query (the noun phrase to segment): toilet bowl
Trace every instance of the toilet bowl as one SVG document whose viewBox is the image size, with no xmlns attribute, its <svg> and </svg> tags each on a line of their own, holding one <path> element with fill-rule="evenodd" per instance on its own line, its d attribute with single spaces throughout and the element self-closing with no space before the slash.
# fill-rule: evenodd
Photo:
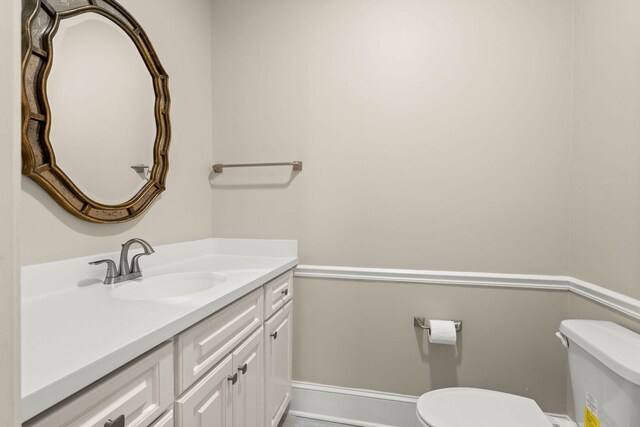
<svg viewBox="0 0 640 427">
<path fill-rule="evenodd" d="M 640 335 L 611 322 L 583 320 L 565 320 L 561 322 L 559 336 L 567 348 L 575 411 L 575 419 L 580 426 L 585 425 L 585 417 L 589 418 L 589 425 L 601 425 L 601 420 L 605 420 L 603 425 L 618 426 L 640 426 L 640 348 Z M 552 424 L 533 400 L 524 397 L 488 390 L 456 387 L 431 391 L 418 398 L 417 409 L 418 427 L 552 427 Z"/>
<path fill-rule="evenodd" d="M 490 390 L 467 388 L 448 388 L 433 391 L 425 394 L 420 397 L 417 404 L 418 426 L 425 427 L 551 427 L 552 425 L 539 407 L 533 400 L 519 396 Z"/>
</svg>

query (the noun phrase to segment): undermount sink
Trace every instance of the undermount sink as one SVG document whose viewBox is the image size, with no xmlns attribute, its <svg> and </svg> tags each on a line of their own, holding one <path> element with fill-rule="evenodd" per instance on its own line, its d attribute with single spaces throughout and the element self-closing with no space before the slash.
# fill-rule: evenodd
<svg viewBox="0 0 640 427">
<path fill-rule="evenodd" d="M 223 274 L 211 272 L 189 272 L 187 273 L 177 273 L 145 278 L 123 283 L 112 291 L 113 297 L 125 300 L 155 300 L 172 298 L 186 296 L 210 289 L 226 281 L 227 277 Z"/>
</svg>

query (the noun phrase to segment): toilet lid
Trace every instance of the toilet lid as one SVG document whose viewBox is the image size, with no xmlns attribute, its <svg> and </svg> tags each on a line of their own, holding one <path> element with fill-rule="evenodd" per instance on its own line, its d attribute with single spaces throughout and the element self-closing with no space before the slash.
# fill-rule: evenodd
<svg viewBox="0 0 640 427">
<path fill-rule="evenodd" d="M 552 425 L 534 401 L 524 397 L 488 390 L 468 388 L 447 388 L 433 391 L 425 394 L 420 397 L 417 404 L 417 412 L 422 421 L 431 427 L 551 427 Z"/>
</svg>

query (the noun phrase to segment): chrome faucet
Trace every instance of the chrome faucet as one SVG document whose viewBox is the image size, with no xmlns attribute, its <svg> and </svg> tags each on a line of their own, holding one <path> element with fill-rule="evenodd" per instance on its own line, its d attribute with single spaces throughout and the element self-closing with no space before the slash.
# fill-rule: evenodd
<svg viewBox="0 0 640 427">
<path fill-rule="evenodd" d="M 142 273 L 139 264 L 139 258 L 154 253 L 154 251 L 150 244 L 142 239 L 135 238 L 128 241 L 122 245 L 119 263 L 119 270 L 116 266 L 115 262 L 109 259 L 95 261 L 88 263 L 92 265 L 107 264 L 107 273 L 103 284 L 113 284 L 142 277 Z M 131 246 L 136 243 L 140 244 L 145 252 L 134 255 L 129 266 L 128 259 L 128 253 Z"/>
</svg>

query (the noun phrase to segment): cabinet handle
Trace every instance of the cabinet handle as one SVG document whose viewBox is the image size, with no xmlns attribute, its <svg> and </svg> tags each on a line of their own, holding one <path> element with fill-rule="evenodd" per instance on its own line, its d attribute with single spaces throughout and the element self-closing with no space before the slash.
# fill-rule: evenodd
<svg viewBox="0 0 640 427">
<path fill-rule="evenodd" d="M 285 296 L 287 296 L 289 292 L 289 290 L 287 289 L 285 289 L 281 291 L 281 294 Z"/>
<path fill-rule="evenodd" d="M 276 340 L 278 335 L 277 331 L 276 331 L 271 334 L 269 335 L 275 340 Z"/>
<path fill-rule="evenodd" d="M 234 384 L 236 383 L 238 378 L 238 374 L 237 373 L 233 373 L 235 374 L 228 376 L 228 378 L 227 379 L 232 382 L 232 385 L 236 385 Z"/>
<path fill-rule="evenodd" d="M 241 371 L 243 375 L 246 374 L 248 367 L 247 363 L 246 362 L 243 366 L 239 367 L 238 366 L 238 371 Z"/>
<path fill-rule="evenodd" d="M 110 419 L 105 422 L 104 427 L 125 427 L 125 415 L 120 415 L 114 420 Z"/>
</svg>

